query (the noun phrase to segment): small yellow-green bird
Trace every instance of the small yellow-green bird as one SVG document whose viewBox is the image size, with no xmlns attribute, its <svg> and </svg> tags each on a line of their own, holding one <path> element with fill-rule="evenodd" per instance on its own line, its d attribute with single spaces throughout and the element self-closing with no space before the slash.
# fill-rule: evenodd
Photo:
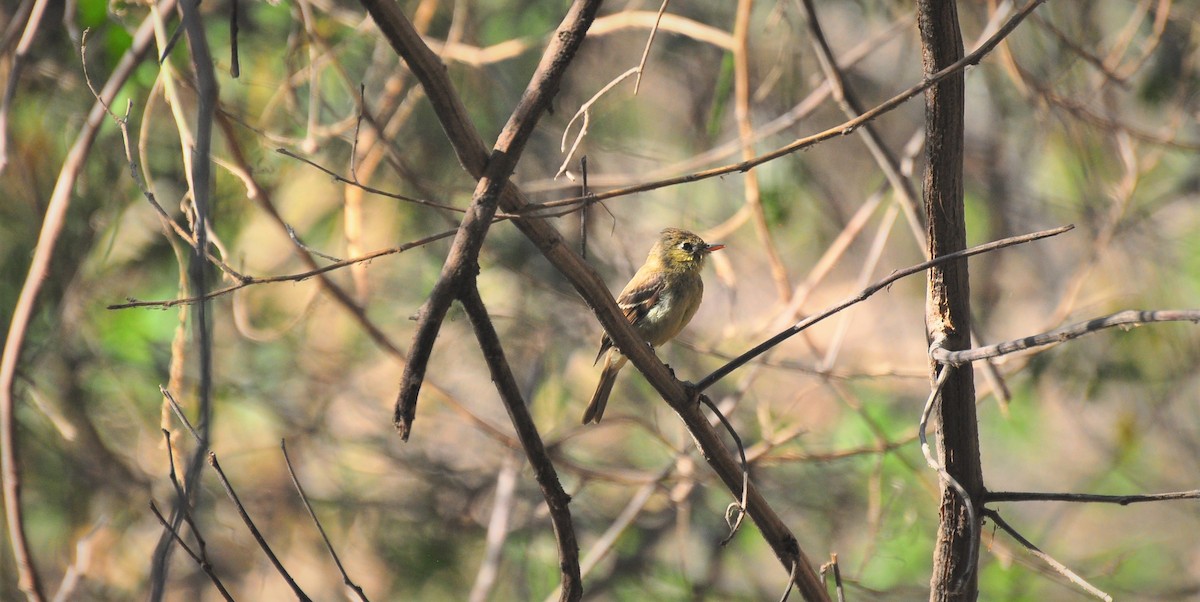
<svg viewBox="0 0 1200 602">
<path fill-rule="evenodd" d="M 676 228 L 665 228 L 650 251 L 645 261 L 619 295 L 617 303 L 636 332 L 652 347 L 657 347 L 675 337 L 692 318 L 700 305 L 703 293 L 702 269 L 708 254 L 721 249 L 725 245 L 707 243 L 694 233 Z M 600 421 L 617 376 L 627 359 L 614 345 L 606 333 L 602 338 L 596 362 L 607 352 L 599 383 L 581 421 L 585 424 Z"/>
</svg>

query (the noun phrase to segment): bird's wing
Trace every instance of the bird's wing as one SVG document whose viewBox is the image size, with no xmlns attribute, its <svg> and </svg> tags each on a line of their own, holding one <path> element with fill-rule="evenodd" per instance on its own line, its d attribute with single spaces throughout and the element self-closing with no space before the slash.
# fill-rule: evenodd
<svg viewBox="0 0 1200 602">
<path fill-rule="evenodd" d="M 623 311 L 626 318 L 631 324 L 637 325 L 660 300 L 662 294 L 666 287 L 667 282 L 665 277 L 661 272 L 647 278 L 639 278 L 635 276 L 618 297 L 617 302 Z"/>
<path fill-rule="evenodd" d="M 666 287 L 666 278 L 661 273 L 645 278 L 640 270 L 626 286 L 617 299 L 617 303 L 630 323 L 636 326 L 660 300 L 662 293 Z M 609 349 L 614 345 L 606 333 L 602 338 L 601 344 L 595 362 Z"/>
</svg>

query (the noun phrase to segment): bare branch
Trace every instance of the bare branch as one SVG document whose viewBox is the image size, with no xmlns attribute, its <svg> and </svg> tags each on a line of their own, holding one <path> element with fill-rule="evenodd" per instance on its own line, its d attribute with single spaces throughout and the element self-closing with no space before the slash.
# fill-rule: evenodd
<svg viewBox="0 0 1200 602">
<path fill-rule="evenodd" d="M 131 300 L 125 303 L 108 305 L 106 309 L 115 310 L 143 307 L 167 308 L 179 305 L 192 304 L 222 296 L 252 285 L 286 282 L 298 282 L 353 265 L 371 261 L 378 258 L 404 252 L 454 235 L 458 229 L 451 229 L 400 246 L 375 251 L 362 256 L 343 260 L 324 266 L 298 273 L 267 277 L 258 277 L 243 275 L 241 281 L 235 284 L 208 292 L 204 295 L 178 299 L 149 301 Z"/>
<path fill-rule="evenodd" d="M 689 183 L 738 172 L 745 172 L 754 167 L 810 147 L 827 140 L 850 134 L 874 119 L 897 108 L 904 103 L 969 66 L 977 64 L 1014 30 L 1030 13 L 1047 0 L 1030 0 L 998 29 L 995 34 L 982 43 L 976 50 L 853 119 L 818 133 L 798 139 L 787 145 L 745 161 L 655 181 L 623 187 L 583 197 L 577 197 L 530 205 L 522 210 L 528 215 L 536 214 L 544 209 L 583 203 L 590 204 L 613 198 L 685 183 Z"/>
<path fill-rule="evenodd" d="M 1105 329 L 1119 326 L 1126 329 L 1146 323 L 1182 321 L 1200 323 L 1200 310 L 1126 310 L 1111 315 L 1080 322 L 1043 333 L 979 348 L 959 351 L 950 351 L 940 348 L 933 348 L 930 352 L 932 358 L 941 364 L 959 365 L 1042 346 L 1060 343 Z"/>
<path fill-rule="evenodd" d="M 1041 550 L 1031 542 L 1025 538 L 1005 521 L 996 510 L 984 509 L 983 514 L 994 521 L 996 525 L 1006 532 L 1032 553 L 1066 578 L 1097 598 L 1108 602 L 1112 602 L 1112 597 L 1095 587 L 1061 563 Z"/>
<path fill-rule="evenodd" d="M 1014 492 L 1010 491 L 994 492 L 988 492 L 985 499 L 988 503 L 995 502 L 1010 502 L 1053 501 L 1079 503 L 1106 503 L 1117 504 L 1122 506 L 1139 503 L 1193 499 L 1200 499 L 1200 489 L 1195 490 L 1153 494 L 1110 495 L 1050 492 Z"/>
<path fill-rule="evenodd" d="M 38 297 L 54 256 L 55 248 L 64 225 L 75 185 L 105 116 L 105 106 L 110 104 L 152 47 L 154 39 L 152 21 L 148 18 L 139 25 L 129 48 L 120 59 L 100 93 L 101 98 L 93 104 L 61 168 L 52 193 L 47 203 L 41 228 L 26 277 L 13 310 L 0 362 L 0 481 L 2 485 L 8 537 L 17 566 L 18 586 L 30 600 L 45 600 L 25 532 L 25 523 L 21 499 L 21 477 L 18 467 L 18 449 L 14 407 L 14 383 L 28 328 Z M 163 0 L 162 10 L 172 10 L 175 0 Z"/>
<path fill-rule="evenodd" d="M 513 170 L 536 123 L 558 90 L 562 77 L 582 43 L 587 30 L 599 9 L 599 0 L 577 0 L 569 9 L 519 103 L 499 136 L 496 145 L 480 175 L 470 207 L 459 228 L 438 281 L 425 304 L 418 311 L 417 326 L 401 380 L 393 420 L 401 438 L 408 440 L 415 416 L 417 399 L 436 337 L 453 297 L 463 293 L 462 289 L 478 270 L 478 254 Z M 429 61 L 429 51 L 403 16 L 382 10 L 378 0 L 364 0 L 364 4 L 378 22 L 382 11 L 399 22 L 392 35 L 402 35 L 403 55 L 420 78 L 417 60 Z M 457 113 L 461 105 L 452 89 L 434 92 L 427 84 L 426 89 L 445 126 L 448 117 L 445 112 Z M 477 159 L 477 154 L 456 146 L 462 161 Z M 454 98 L 441 105 L 437 99 L 446 95 Z"/>
<path fill-rule="evenodd" d="M 327 535 L 320 521 L 311 505 L 303 488 L 295 472 L 286 448 L 286 440 L 281 439 L 281 448 L 289 475 L 301 500 L 319 532 L 327 550 L 335 563 L 343 579 L 343 583 L 354 591 L 360 600 L 367 602 L 367 598 L 362 588 L 351 580 Z"/>
<path fill-rule="evenodd" d="M 946 255 L 897 271 L 867 287 L 858 294 L 820 312 L 804 319 L 744 353 L 707 376 L 695 385 L 698 390 L 703 391 L 746 363 L 794 335 L 848 307 L 863 301 L 898 280 L 948 262 L 1010 246 L 1029 242 L 1061 234 L 1074 229 L 1073 225 L 1061 227 L 1003 239 Z"/>
<path fill-rule="evenodd" d="M 205 558 L 193 551 L 181 537 L 176 529 L 163 515 L 152 500 L 149 505 L 152 512 L 163 527 L 192 560 L 197 564 L 210 580 L 224 599 L 230 602 L 235 601 L 216 574 L 211 564 Z"/>
<path fill-rule="evenodd" d="M 750 114 L 750 25 L 753 0 L 738 0 L 733 31 L 735 42 L 733 52 L 734 74 L 734 109 L 743 160 L 754 160 L 753 140 L 754 130 Z M 757 172 L 747 169 L 743 181 L 743 195 L 756 233 L 766 258 L 779 299 L 785 304 L 790 300 L 792 289 L 787 271 L 780 256 L 762 204 L 761 189 Z"/>
<path fill-rule="evenodd" d="M 929 419 L 942 393 L 943 388 L 948 378 L 956 368 L 952 366 L 944 366 L 939 373 L 933 390 L 928 397 L 920 418 L 918 432 L 921 450 L 928 466 L 936 471 L 939 475 L 959 497 L 966 511 L 970 533 L 969 558 L 964 562 L 968 569 L 960 577 L 955 589 L 961 591 L 967 579 L 974 573 L 977 560 L 979 544 L 979 523 L 974 505 L 968 492 L 946 469 L 942 463 L 935 457 L 927 440 L 926 432 Z"/>
<path fill-rule="evenodd" d="M 562 602 L 580 599 L 583 592 L 578 553 L 578 546 L 569 508 L 570 498 L 562 488 L 556 472 L 505 357 L 501 343 L 472 278 L 463 289 L 460 300 L 471 322 L 494 384 L 507 411 L 547 504 L 559 553 L 562 592 L 561 597 Z"/>
<path fill-rule="evenodd" d="M 250 517 L 220 466 L 215 453 L 209 450 L 208 461 L 217 474 L 219 481 L 236 508 L 237 512 L 261 549 L 268 558 L 278 573 L 282 576 L 298 599 L 304 602 L 309 602 L 310 598 L 305 593 L 296 583 L 280 562 Z"/>
</svg>

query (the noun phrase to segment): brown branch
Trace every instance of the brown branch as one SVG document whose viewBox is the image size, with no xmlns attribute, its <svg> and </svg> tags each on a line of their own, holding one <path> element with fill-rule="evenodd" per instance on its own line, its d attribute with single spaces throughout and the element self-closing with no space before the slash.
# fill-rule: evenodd
<svg viewBox="0 0 1200 602">
<path fill-rule="evenodd" d="M 895 272 L 865 288 L 856 295 L 849 298 L 816 314 L 811 315 L 730 361 L 694 385 L 700 391 L 705 390 L 735 370 L 794 335 L 850 306 L 861 302 L 900 279 L 952 261 L 1010 246 L 1030 242 L 1064 233 L 1073 229 L 1073 225 L 1061 227 L 1003 239 L 942 256 Z"/>
<path fill-rule="evenodd" d="M 195 114 L 195 133 L 190 145 L 184 144 L 184 161 L 191 204 L 194 210 L 192 253 L 187 266 L 188 280 L 193 290 L 201 297 L 208 291 L 207 254 L 209 243 L 210 208 L 212 184 L 212 129 L 219 93 L 204 23 L 196 5 L 184 1 L 179 6 L 181 14 L 181 30 L 186 32 L 196 95 Z M 196 450 L 188 465 L 183 478 L 188 496 L 194 496 L 197 489 L 193 485 L 199 480 L 203 456 L 208 444 L 213 415 L 213 336 L 209 304 L 202 302 L 194 305 L 192 329 L 195 334 L 197 361 L 196 393 L 201 433 Z M 160 537 L 152 559 L 150 600 L 156 601 L 162 598 L 169 569 L 172 550 L 169 534 L 164 532 Z M 176 500 L 173 523 L 177 527 L 182 510 L 191 500 Z"/>
<path fill-rule="evenodd" d="M 734 111 L 743 160 L 751 160 L 755 157 L 753 145 L 754 129 L 751 120 L 750 93 L 750 30 L 751 14 L 754 0 L 738 0 L 733 30 L 735 43 L 733 51 L 734 85 Z M 744 201 L 747 207 L 764 254 L 780 301 L 785 304 L 791 300 L 792 289 L 787 271 L 778 251 L 762 205 L 760 182 L 756 171 L 747 170 L 743 179 Z"/>
<path fill-rule="evenodd" d="M 518 475 L 522 467 L 519 454 L 513 452 L 504 454 L 504 459 L 496 478 L 496 483 L 493 495 L 491 513 L 487 525 L 485 540 L 485 549 L 473 584 L 467 598 L 468 602 L 485 602 L 492 597 L 494 587 L 500 574 L 504 550 L 509 539 L 510 523 L 517 498 L 515 494 L 517 489 Z"/>
<path fill-rule="evenodd" d="M 217 474 L 218 480 L 234 504 L 236 510 L 263 551 L 300 600 L 309 601 L 308 597 L 298 586 L 277 558 L 249 516 L 229 481 L 218 463 L 215 453 L 210 450 L 207 455 L 208 462 Z M 182 408 L 169 392 L 160 387 L 160 390 L 166 398 L 179 421 L 183 424 L 202 449 L 208 445 L 202 435 L 187 417 Z M 177 482 L 172 475 L 172 479 L 178 488 Z M 195 532 L 195 525 L 189 522 Z M 172 460 L 172 474 L 174 464 Z"/>
<path fill-rule="evenodd" d="M 987 492 L 985 498 L 988 503 L 997 502 L 1053 501 L 1079 503 L 1109 503 L 1123 506 L 1138 503 L 1166 501 L 1188 499 L 1200 499 L 1200 489 L 1195 490 L 1154 494 L 1111 495 L 1050 492 Z"/>
<path fill-rule="evenodd" d="M 237 512 L 261 549 L 268 558 L 278 573 L 282 576 L 298 599 L 305 602 L 309 602 L 310 598 L 305 593 L 296 583 L 273 552 L 247 512 L 220 466 L 215 453 L 211 451 L 208 454 L 208 461 L 217 474 L 219 481 L 227 494 L 234 504 Z"/>
<path fill-rule="evenodd" d="M 328 265 L 297 273 L 266 277 L 258 277 L 243 275 L 238 283 L 209 292 L 204 295 L 177 299 L 152 301 L 132 300 L 125 303 L 108 305 L 106 309 L 115 310 L 143 307 L 167 308 L 179 305 L 191 304 L 225 295 L 249 286 L 285 282 L 300 282 L 316 276 L 381 257 L 404 252 L 456 234 L 457 229 L 445 231 L 396 247 L 378 250 L 362 256 L 338 261 Z"/>
<path fill-rule="evenodd" d="M 684 420 L 706 460 L 731 491 L 741 492 L 741 472 L 737 462 L 723 445 L 716 432 L 694 404 L 694 398 L 641 340 L 617 307 L 603 279 L 566 244 L 556 230 L 543 220 L 526 218 L 513 221 L 518 228 L 568 280 L 593 311 L 615 344 L 646 377 L 656 390 Z M 381 0 L 361 0 L 396 51 L 403 56 L 422 83 L 429 98 L 434 99 L 434 108 L 457 154 L 473 177 L 482 177 L 485 153 L 480 137 L 469 120 L 443 69 L 416 35 L 395 4 Z M 828 595 L 795 538 L 752 484 L 747 491 L 747 511 L 783 565 L 789 568 L 798 564 L 797 583 L 805 600 L 828 600 Z M 510 213 L 522 212 L 529 204 L 517 187 L 509 184 L 500 199 L 501 206 Z"/>
<path fill-rule="evenodd" d="M 295 472 L 286 448 L 286 440 L 281 439 L 281 449 L 289 475 L 295 487 L 300 498 L 312 520 L 317 528 L 326 548 L 333 560 L 343 579 L 343 583 L 354 591 L 360 600 L 367 602 L 368 600 L 362 588 L 351 580 L 340 559 L 333 547 L 321 523 L 309 501 L 302 485 Z"/>
<path fill-rule="evenodd" d="M 1076 323 L 1043 333 L 979 348 L 957 351 L 950 351 L 939 347 L 932 349 L 930 355 L 936 361 L 942 364 L 959 365 L 1012 353 L 1036 347 L 1063 342 L 1105 329 L 1119 326 L 1128 327 L 1157 322 L 1178 322 L 1182 321 L 1200 323 L 1200 310 L 1127 310 L 1110 315 Z"/>
<path fill-rule="evenodd" d="M 468 278 L 473 278 L 478 271 L 478 254 L 509 178 L 536 123 L 558 91 L 562 76 L 581 45 L 587 30 L 599 8 L 600 0 L 578 0 L 569 9 L 516 108 L 503 129 L 478 181 L 471 205 L 459 228 L 438 281 L 426 302 L 417 313 L 418 319 L 401 382 L 394 413 L 394 423 L 402 438 L 407 440 L 410 435 L 420 389 L 436 337 L 453 297 L 462 294 Z M 400 17 L 407 43 L 420 50 L 410 51 L 411 56 L 429 52 L 405 18 Z M 441 92 L 430 91 L 427 86 L 427 92 L 445 125 L 444 111 L 456 110 L 461 105 L 451 102 L 448 108 L 441 108 L 437 99 L 446 94 L 458 98 L 451 88 Z M 382 11 L 373 0 L 363 0 L 373 16 Z M 477 153 L 459 150 L 460 161 L 478 157 Z"/>
<path fill-rule="evenodd" d="M 160 523 L 172 538 L 201 569 L 212 582 L 224 599 L 230 602 L 235 601 L 216 574 L 210 562 L 205 558 L 190 548 L 180 535 L 177 530 L 163 515 L 155 503 L 152 501 L 148 504 L 152 512 Z"/>
<path fill-rule="evenodd" d="M 930 375 L 940 389 L 935 438 L 944 471 L 941 481 L 939 516 L 930 585 L 930 602 L 971 601 L 978 596 L 977 560 L 980 522 L 976 511 L 984 493 L 972 370 L 956 370 L 930 362 Z M 963 182 L 965 79 L 961 71 L 925 91 L 925 144 L 926 164 L 923 179 L 923 202 L 927 223 L 926 257 L 935 258 L 951 255 L 967 248 Z M 927 340 L 954 350 L 969 348 L 971 323 L 968 262 L 963 258 L 932 268 L 927 274 L 925 321 Z M 916 5 L 923 71 L 928 78 L 963 59 L 963 44 L 955 0 L 917 0 Z"/>
<path fill-rule="evenodd" d="M 928 466 L 937 472 L 941 481 L 958 496 L 967 517 L 966 523 L 969 527 L 967 552 L 968 556 L 963 563 L 968 567 L 975 567 L 978 558 L 980 524 L 975 505 L 970 494 L 957 479 L 946 470 L 944 463 L 939 461 L 934 455 L 927 440 L 927 426 L 934 409 L 941 397 L 944 386 L 951 375 L 955 372 L 956 367 L 946 366 L 938 373 L 933 390 L 928 397 L 919 421 L 918 434 L 920 448 Z M 955 590 L 961 590 L 962 580 L 956 583 Z"/>
<path fill-rule="evenodd" d="M 356 187 L 366 192 L 414 204 L 460 213 L 465 213 L 465 209 L 418 198 L 391 192 L 369 186 L 361 183 L 356 174 L 351 178 L 347 178 L 311 160 L 297 154 L 288 149 L 280 147 L 275 149 L 277 153 L 302 162 L 321 171 L 335 180 L 341 183 Z M 352 164 L 351 173 L 355 171 Z M 351 158 L 355 156 L 352 151 Z M 357 142 L 357 135 L 354 140 Z"/>
<path fill-rule="evenodd" d="M 749 464 L 744 444 L 734 428 L 715 403 L 707 395 L 698 395 L 698 400 L 709 408 L 734 441 L 740 462 L 742 479 L 741 490 L 735 501 L 728 505 L 726 511 L 727 522 L 730 528 L 729 534 L 718 544 L 723 547 L 729 543 L 736 534 L 746 515 L 747 495 L 749 483 Z M 789 585 L 794 582 L 794 570 Z M 734 514 L 734 518 L 730 520 L 730 514 Z"/>
<path fill-rule="evenodd" d="M 559 551 L 562 593 L 560 600 L 579 600 L 583 593 L 579 562 L 579 550 L 569 510 L 570 498 L 563 489 L 504 354 L 501 343 L 472 278 L 462 289 L 460 300 L 471 322 L 493 382 L 508 413 L 546 502 Z"/>
<path fill-rule="evenodd" d="M 856 117 L 826 130 L 796 140 L 789 144 L 749 160 L 683 175 L 619 188 L 582 197 L 576 197 L 529 205 L 522 209 L 528 215 L 536 214 L 544 209 L 583 203 L 590 204 L 613 198 L 685 183 L 689 183 L 743 171 L 810 147 L 830 139 L 851 134 L 865 124 L 894 109 L 939 83 L 962 72 L 966 67 L 977 64 L 1014 30 L 1027 17 L 1046 0 L 1030 0 L 974 51 L 923 79 L 918 83 Z"/>
<path fill-rule="evenodd" d="M 41 288 L 46 279 L 71 201 L 71 194 L 106 114 L 105 106 L 111 104 L 137 66 L 147 56 L 154 43 L 152 18 L 148 18 L 139 25 L 129 48 L 121 58 L 100 93 L 101 99 L 93 104 L 64 162 L 46 207 L 41 229 L 29 268 L 15 305 L 0 359 L 0 479 L 2 483 L 8 538 L 17 567 L 18 587 L 31 600 L 45 599 L 25 534 L 24 514 L 21 504 L 21 487 L 15 414 L 14 383 L 27 332 Z M 160 10 L 173 10 L 175 0 L 163 0 Z"/>
<path fill-rule="evenodd" d="M 1047 563 L 1056 571 L 1094 596 L 1107 602 L 1112 602 L 1112 597 L 1089 583 L 1077 574 L 1058 561 L 1041 550 L 1031 542 L 1025 538 L 1005 521 L 1001 517 L 997 511 L 985 508 L 984 515 L 994 521 L 996 525 L 1006 532 L 1037 557 Z"/>
<path fill-rule="evenodd" d="M 233 599 L 216 574 L 208 557 L 206 541 L 191 514 L 185 491 L 177 476 L 175 468 L 174 447 L 170 431 L 162 428 L 165 440 L 169 470 L 168 476 L 175 494 L 175 504 L 176 512 L 188 526 L 197 544 L 197 550 L 192 550 L 178 533 L 178 528 L 180 523 L 178 519 L 168 522 L 151 499 L 150 507 L 164 528 L 210 579 L 227 601 Z M 173 409 L 195 438 L 199 441 L 199 435 L 194 429 L 169 391 L 160 385 L 160 391 Z"/>
</svg>

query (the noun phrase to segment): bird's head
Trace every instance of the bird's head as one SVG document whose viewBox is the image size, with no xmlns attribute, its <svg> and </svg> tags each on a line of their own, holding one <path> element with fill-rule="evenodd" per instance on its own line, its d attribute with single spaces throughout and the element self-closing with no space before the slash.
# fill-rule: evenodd
<svg viewBox="0 0 1200 602">
<path fill-rule="evenodd" d="M 692 270 L 697 271 L 701 269 L 707 256 L 712 252 L 725 248 L 720 244 L 709 244 L 697 235 L 685 230 L 674 228 L 667 228 L 661 231 L 660 237 L 650 254 L 652 258 L 657 258 L 664 267 L 669 270 Z"/>
</svg>

